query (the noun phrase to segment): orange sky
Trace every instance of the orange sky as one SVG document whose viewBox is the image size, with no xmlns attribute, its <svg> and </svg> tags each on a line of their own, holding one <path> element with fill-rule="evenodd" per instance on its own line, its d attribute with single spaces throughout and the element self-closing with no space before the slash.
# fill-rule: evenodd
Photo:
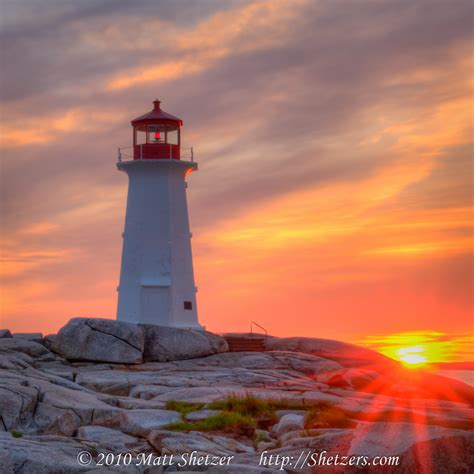
<svg viewBox="0 0 474 474">
<path fill-rule="evenodd" d="M 115 168 L 116 147 L 131 144 L 130 119 L 148 111 L 155 96 L 163 101 L 163 109 L 184 119 L 184 145 L 193 146 L 200 171 L 190 175 L 188 191 L 200 322 L 213 332 L 247 330 L 254 319 L 275 335 L 300 335 L 358 341 L 400 333 L 437 333 L 445 340 L 462 341 L 472 332 L 472 131 L 473 93 L 470 2 L 420 2 L 376 4 L 297 0 L 288 8 L 287 1 L 189 1 L 184 9 L 175 2 L 51 2 L 56 8 L 42 9 L 32 1 L 13 5 L 1 21 L 3 57 L 1 136 L 1 232 L 2 264 L 1 325 L 16 331 L 56 332 L 71 316 L 115 317 L 127 181 Z M 463 349 L 437 358 L 453 360 L 470 358 Z"/>
</svg>

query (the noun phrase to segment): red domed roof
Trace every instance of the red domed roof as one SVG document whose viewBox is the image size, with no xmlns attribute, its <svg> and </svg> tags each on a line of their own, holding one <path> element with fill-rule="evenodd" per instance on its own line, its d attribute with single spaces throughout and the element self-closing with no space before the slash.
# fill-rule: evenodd
<svg viewBox="0 0 474 474">
<path fill-rule="evenodd" d="M 131 121 L 132 126 L 143 125 L 157 123 L 166 123 L 175 124 L 176 126 L 180 126 L 183 124 L 182 120 L 160 109 L 160 104 L 161 102 L 158 100 L 153 101 L 154 106 L 153 110 Z"/>
</svg>

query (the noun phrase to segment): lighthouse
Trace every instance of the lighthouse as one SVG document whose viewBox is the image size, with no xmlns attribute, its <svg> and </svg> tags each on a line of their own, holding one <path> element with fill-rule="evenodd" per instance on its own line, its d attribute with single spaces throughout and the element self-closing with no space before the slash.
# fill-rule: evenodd
<svg viewBox="0 0 474 474">
<path fill-rule="evenodd" d="M 186 177 L 198 168 L 194 161 L 192 149 L 182 149 L 181 144 L 181 134 L 182 120 L 162 110 L 160 101 L 155 100 L 153 110 L 131 121 L 133 129 L 133 147 L 119 149 L 117 168 L 128 175 L 129 184 L 126 211 L 118 298 L 117 319 L 138 324 L 153 324 L 169 327 L 203 329 L 198 320 L 196 301 L 196 289 L 193 270 L 191 242 L 186 194 Z"/>
</svg>

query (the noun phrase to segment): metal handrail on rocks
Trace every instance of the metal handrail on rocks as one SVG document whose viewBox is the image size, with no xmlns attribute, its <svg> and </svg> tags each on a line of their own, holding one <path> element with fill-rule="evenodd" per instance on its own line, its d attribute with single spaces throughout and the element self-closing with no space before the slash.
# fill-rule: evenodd
<svg viewBox="0 0 474 474">
<path fill-rule="evenodd" d="M 256 326 L 261 329 L 265 332 L 265 338 L 267 341 L 268 335 L 268 333 L 266 329 L 262 326 L 256 322 L 255 321 L 251 321 L 250 328 L 250 333 L 253 334 L 253 326 Z"/>
</svg>

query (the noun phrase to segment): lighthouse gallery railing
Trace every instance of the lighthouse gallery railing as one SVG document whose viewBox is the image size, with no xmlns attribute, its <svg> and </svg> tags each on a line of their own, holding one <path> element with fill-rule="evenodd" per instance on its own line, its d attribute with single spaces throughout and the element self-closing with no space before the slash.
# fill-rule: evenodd
<svg viewBox="0 0 474 474">
<path fill-rule="evenodd" d="M 127 147 L 118 147 L 118 162 L 126 161 L 134 159 L 134 146 L 129 146 Z M 180 157 L 181 160 L 188 160 L 194 163 L 193 148 L 191 147 L 187 148 L 179 147 L 181 152 Z M 146 154 L 143 153 L 142 147 L 140 144 L 140 156 L 138 160 L 147 159 Z M 162 159 L 172 159 L 172 146 L 170 143 L 170 152 L 169 157 L 165 158 L 159 158 Z"/>
</svg>

